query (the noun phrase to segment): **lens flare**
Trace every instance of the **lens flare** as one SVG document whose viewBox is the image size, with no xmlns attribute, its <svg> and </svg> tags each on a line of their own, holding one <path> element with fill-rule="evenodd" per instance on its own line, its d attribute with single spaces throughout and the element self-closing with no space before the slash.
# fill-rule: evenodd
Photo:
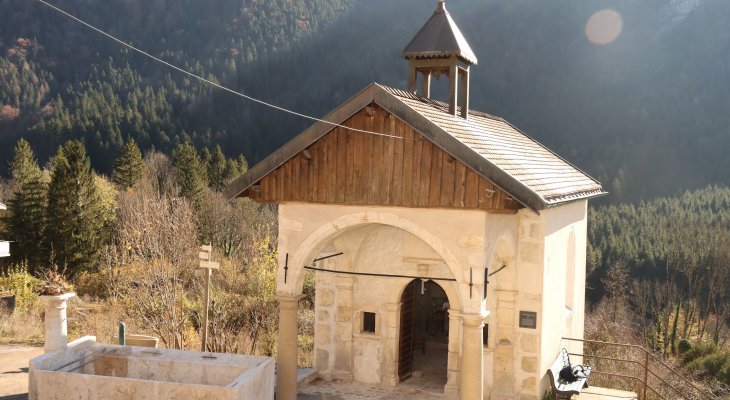
<svg viewBox="0 0 730 400">
<path fill-rule="evenodd" d="M 621 33 L 623 25 L 621 15 L 616 11 L 609 9 L 604 9 L 593 14 L 588 20 L 585 27 L 586 36 L 591 43 L 598 45 L 606 45 L 611 43 L 616 40 Z"/>
</svg>

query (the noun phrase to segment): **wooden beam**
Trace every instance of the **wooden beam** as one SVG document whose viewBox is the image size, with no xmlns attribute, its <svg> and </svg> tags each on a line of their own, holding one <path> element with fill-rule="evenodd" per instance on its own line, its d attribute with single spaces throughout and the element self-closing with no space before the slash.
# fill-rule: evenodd
<svg viewBox="0 0 730 400">
<path fill-rule="evenodd" d="M 459 85 L 458 84 L 459 78 L 458 67 L 455 63 L 450 66 L 449 75 L 450 82 L 449 83 L 450 98 L 449 105 L 449 113 L 453 115 L 457 115 L 457 111 L 458 89 Z"/>
<path fill-rule="evenodd" d="M 470 88 L 469 70 L 460 68 L 459 71 L 460 71 L 461 89 L 460 93 L 461 118 L 468 119 Z"/>
<path fill-rule="evenodd" d="M 419 94 L 423 97 L 430 98 L 431 96 L 431 84 L 432 72 L 429 70 L 425 70 L 427 71 L 422 71 L 421 76 L 422 74 L 422 80 L 421 85 L 422 83 L 421 94 Z"/>
</svg>

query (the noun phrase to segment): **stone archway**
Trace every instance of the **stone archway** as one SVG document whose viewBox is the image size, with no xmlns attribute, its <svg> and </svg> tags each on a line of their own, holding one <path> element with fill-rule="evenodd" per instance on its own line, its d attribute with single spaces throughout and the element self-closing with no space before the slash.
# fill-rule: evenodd
<svg viewBox="0 0 730 400">
<path fill-rule="evenodd" d="M 424 242 L 440 256 L 450 271 L 452 276 L 456 278 L 458 284 L 462 284 L 461 277 L 462 266 L 458 259 L 439 238 L 419 225 L 407 219 L 392 214 L 381 212 L 360 212 L 343 216 L 322 225 L 299 244 L 295 253 L 288 256 L 288 276 L 284 284 L 283 271 L 279 271 L 277 279 L 277 294 L 287 296 L 299 296 L 302 292 L 304 281 L 304 266 L 308 264 L 329 245 L 334 238 L 348 230 L 372 224 L 389 226 L 400 229 L 413 235 Z M 457 290 L 455 299 L 459 305 L 463 304 L 462 297 L 462 290 Z"/>
<path fill-rule="evenodd" d="M 457 258 L 436 236 L 412 221 L 391 214 L 380 212 L 363 212 L 345 215 L 324 224 L 296 243 L 288 243 L 290 250 L 295 250 L 286 256 L 287 271 L 279 270 L 277 281 L 277 295 L 280 301 L 278 386 L 280 398 L 290 398 L 291 393 L 296 393 L 296 361 L 297 357 L 296 334 L 296 305 L 303 288 L 305 267 L 324 251 L 329 251 L 337 238 L 351 231 L 371 226 L 382 226 L 396 228 L 418 239 L 430 248 L 442 259 L 442 263 L 452 278 L 457 280 L 444 288 L 455 308 L 462 309 L 461 293 L 458 280 L 462 277 L 460 264 Z M 396 325 L 392 323 L 391 319 L 397 318 L 399 299 L 390 299 L 377 318 L 387 327 L 389 336 L 390 329 L 396 329 Z M 458 369 L 459 357 L 459 342 L 449 343 L 449 383 L 452 388 L 458 387 L 456 375 L 450 372 Z M 449 327 L 457 326 L 456 330 L 460 330 L 460 324 L 453 323 L 454 319 L 461 318 L 461 313 L 450 314 Z M 390 370 L 381 371 L 386 375 L 397 375 L 395 365 Z M 388 344 L 393 349 L 386 351 L 397 357 L 394 346 L 398 343 Z M 398 338 L 387 336 L 388 341 L 396 342 Z M 358 317 L 353 309 L 353 321 Z M 390 384 L 397 384 L 397 379 Z"/>
</svg>

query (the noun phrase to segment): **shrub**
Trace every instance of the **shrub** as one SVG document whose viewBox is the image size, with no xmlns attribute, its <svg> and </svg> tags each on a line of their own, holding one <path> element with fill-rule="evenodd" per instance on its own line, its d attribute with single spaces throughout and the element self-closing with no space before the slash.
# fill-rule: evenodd
<svg viewBox="0 0 730 400">
<path fill-rule="evenodd" d="M 720 372 L 717 376 L 719 380 L 727 385 L 730 385 L 730 357 L 728 357 L 725 362 Z"/>
<path fill-rule="evenodd" d="M 16 311 L 21 312 L 27 312 L 39 306 L 39 299 L 35 289 L 42 285 L 42 281 L 32 276 L 28 271 L 28 264 L 24 262 L 22 263 L 13 265 L 4 273 L 0 275 L 0 292 L 8 292 L 16 295 Z"/>
<path fill-rule="evenodd" d="M 93 297 L 104 299 L 109 298 L 109 289 L 110 285 L 108 275 L 101 272 L 97 272 L 81 271 L 73 280 L 73 285 L 76 292 L 79 296 L 89 295 Z"/>
<path fill-rule="evenodd" d="M 707 374 L 716 377 L 718 377 L 723 368 L 724 364 L 726 364 L 728 360 L 728 353 L 723 351 L 719 351 L 706 356 L 701 359 L 702 364 Z"/>
<path fill-rule="evenodd" d="M 680 355 L 682 355 L 688 351 L 692 348 L 692 344 L 686 339 L 682 339 L 678 342 L 677 349 Z"/>
<path fill-rule="evenodd" d="M 688 365 L 692 363 L 696 360 L 703 357 L 713 353 L 719 349 L 715 343 L 706 341 L 707 342 L 701 342 L 694 345 L 688 350 L 683 354 L 682 362 Z"/>
</svg>

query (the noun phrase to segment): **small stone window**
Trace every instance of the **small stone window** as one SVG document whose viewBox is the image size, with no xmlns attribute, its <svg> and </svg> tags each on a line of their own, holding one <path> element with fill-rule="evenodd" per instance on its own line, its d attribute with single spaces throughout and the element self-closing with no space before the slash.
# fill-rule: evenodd
<svg viewBox="0 0 730 400">
<path fill-rule="evenodd" d="M 363 319 L 362 332 L 367 333 L 375 333 L 376 315 L 375 313 L 371 312 L 363 312 Z"/>
<path fill-rule="evenodd" d="M 488 347 L 489 329 L 489 324 L 485 324 L 483 328 L 483 345 L 484 347 Z"/>
</svg>

